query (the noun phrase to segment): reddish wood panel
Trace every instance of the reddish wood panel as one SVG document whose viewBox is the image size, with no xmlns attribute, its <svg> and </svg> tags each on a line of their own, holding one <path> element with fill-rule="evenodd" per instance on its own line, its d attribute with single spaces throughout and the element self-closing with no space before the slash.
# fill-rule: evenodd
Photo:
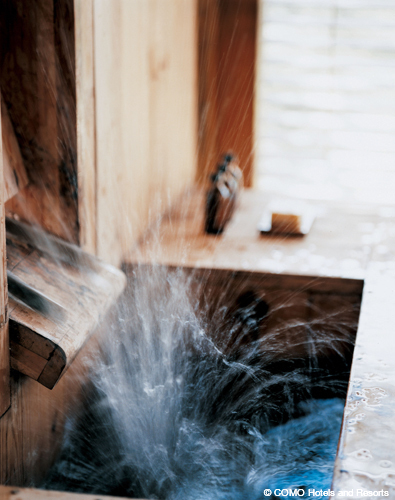
<svg viewBox="0 0 395 500">
<path fill-rule="evenodd" d="M 5 0 L 0 11 L 0 82 L 2 94 L 17 138 L 24 163 L 31 183 L 7 204 L 7 209 L 25 219 L 39 224 L 49 231 L 70 241 L 78 242 L 76 156 L 74 31 L 73 0 L 63 0 L 55 2 L 51 0 Z"/>
<path fill-rule="evenodd" d="M 238 156 L 243 172 L 246 186 L 251 186 L 253 182 L 254 152 L 254 100 L 258 8 L 257 0 L 200 0 L 199 5 L 199 164 L 198 179 L 204 181 L 220 159 L 222 153 L 231 150 Z"/>
<path fill-rule="evenodd" d="M 210 174 L 219 158 L 218 137 L 218 70 L 219 6 L 217 0 L 199 0 L 198 5 L 198 40 L 199 48 L 198 55 L 199 73 L 198 87 L 199 139 L 198 146 L 199 160 L 197 174 L 197 178 L 201 181 L 205 182 Z"/>
<path fill-rule="evenodd" d="M 4 194 L 4 200 L 6 201 L 16 195 L 20 189 L 23 189 L 28 183 L 28 178 L 20 151 L 19 146 L 7 109 L 2 98 L 1 99 L 1 124 L 2 134 L 3 160 L 4 184 L 5 193 Z"/>
</svg>

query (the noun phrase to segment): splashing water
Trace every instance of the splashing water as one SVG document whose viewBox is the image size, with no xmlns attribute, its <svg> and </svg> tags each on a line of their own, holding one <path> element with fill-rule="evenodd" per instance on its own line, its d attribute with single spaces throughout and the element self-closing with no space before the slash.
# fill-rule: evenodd
<svg viewBox="0 0 395 500">
<path fill-rule="evenodd" d="M 117 312 L 117 320 L 101 345 L 101 355 L 95 362 L 90 380 L 86 387 L 86 402 L 81 413 L 69 418 L 61 457 L 50 472 L 44 488 L 167 500 L 190 499 L 262 499 L 264 489 L 304 487 L 323 489 L 330 485 L 344 402 L 333 396 L 344 395 L 345 381 L 309 360 L 278 361 L 278 353 L 271 352 L 268 338 L 247 342 L 239 341 L 255 326 L 252 311 L 236 315 L 233 325 L 227 322 L 225 331 L 218 335 L 218 322 L 212 324 L 192 296 L 190 280 L 180 270 L 169 274 L 165 269 L 152 267 L 151 270 L 136 268 L 131 285 Z M 237 350 L 228 348 L 235 338 L 237 332 Z M 319 396 L 332 399 L 312 399 Z"/>
</svg>

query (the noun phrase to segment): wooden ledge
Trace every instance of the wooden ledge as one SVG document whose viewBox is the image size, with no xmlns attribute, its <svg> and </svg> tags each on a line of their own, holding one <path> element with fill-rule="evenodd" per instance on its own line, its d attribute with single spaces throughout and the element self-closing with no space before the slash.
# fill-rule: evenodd
<svg viewBox="0 0 395 500">
<path fill-rule="evenodd" d="M 333 479 L 332 490 L 354 490 L 353 498 L 362 498 L 357 495 L 357 490 L 372 491 L 383 490 L 390 493 L 386 498 L 395 498 L 395 454 L 394 450 L 395 434 L 395 367 L 394 363 L 395 341 L 394 331 L 395 313 L 394 307 L 395 273 L 393 266 L 373 261 L 369 266 L 366 277 L 360 319 L 358 328 L 348 391 Z"/>
<path fill-rule="evenodd" d="M 28 488 L 21 488 L 0 486 L 0 500 L 77 500 L 106 500 L 117 499 L 121 500 L 121 497 L 106 496 L 63 492 L 57 491 L 50 491 Z"/>
<path fill-rule="evenodd" d="M 125 275 L 119 270 L 84 252 L 79 248 L 15 220 L 7 220 L 7 245 L 11 362 L 11 367 L 41 383 L 46 387 L 52 389 L 84 344 L 122 292 L 126 282 Z"/>
</svg>

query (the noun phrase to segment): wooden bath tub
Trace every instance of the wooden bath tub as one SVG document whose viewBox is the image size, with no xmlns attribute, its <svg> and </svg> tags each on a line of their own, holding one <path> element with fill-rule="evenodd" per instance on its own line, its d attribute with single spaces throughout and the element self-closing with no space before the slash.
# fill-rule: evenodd
<svg viewBox="0 0 395 500">
<path fill-rule="evenodd" d="M 391 499 L 395 494 L 395 455 L 392 444 L 395 437 L 395 370 L 393 360 L 395 312 L 393 305 L 395 290 L 395 275 L 392 250 L 395 246 L 394 221 L 381 213 L 367 214 L 357 208 L 317 206 L 318 215 L 310 234 L 303 239 L 260 238 L 256 230 L 256 224 L 267 201 L 261 193 L 249 192 L 244 194 L 240 211 L 221 237 L 210 237 L 202 233 L 204 193 L 193 190 L 162 223 L 159 237 L 148 236 L 130 257 L 124 268 L 128 274 L 136 264 L 150 265 L 154 262 L 172 268 L 181 266 L 193 276 L 196 287 L 202 291 L 202 308 L 211 303 L 212 315 L 224 301 L 233 306 L 243 292 L 252 292 L 260 299 L 266 301 L 271 311 L 260 327 L 260 336 L 270 329 L 280 328 L 285 318 L 287 324 L 298 324 L 290 334 L 305 339 L 308 332 L 303 325 L 313 322 L 322 327 L 323 334 L 332 335 L 333 329 L 325 319 L 330 317 L 347 326 L 344 330 L 346 345 L 356 336 L 346 403 L 332 486 L 337 495 L 340 490 L 386 491 Z M 4 487 L 1 494 L 8 499 L 22 498 L 62 498 L 62 493 L 36 492 L 20 490 L 16 493 Z M 285 356 L 295 356 L 295 350 L 287 352 L 286 338 L 290 329 L 284 329 Z M 303 356 L 308 343 L 300 342 L 298 355 Z M 64 498 L 88 498 L 89 496 L 65 494 Z M 279 307 L 285 301 L 289 303 L 286 308 Z M 325 357 L 327 353 L 324 347 L 320 355 Z M 238 292 L 232 299 L 232 290 Z M 377 236 L 377 231 L 381 232 L 381 240 Z"/>
</svg>

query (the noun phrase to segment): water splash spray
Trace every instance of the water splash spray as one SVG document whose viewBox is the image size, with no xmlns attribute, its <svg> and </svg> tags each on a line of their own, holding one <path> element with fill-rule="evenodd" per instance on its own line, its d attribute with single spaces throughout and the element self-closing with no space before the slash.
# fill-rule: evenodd
<svg viewBox="0 0 395 500">
<path fill-rule="evenodd" d="M 235 315 L 232 324 L 227 314 L 219 313 L 226 321 L 219 336 L 220 323 L 198 304 L 192 278 L 179 269 L 172 272 L 161 266 L 136 266 L 129 287 L 118 308 L 117 317 L 100 348 L 101 352 L 95 361 L 91 378 L 86 388 L 86 402 L 81 413 L 69 418 L 61 457 L 49 474 L 44 487 L 144 498 L 171 499 L 263 499 L 263 489 L 273 487 L 329 487 L 343 409 L 343 401 L 339 399 L 314 400 L 311 396 L 332 397 L 345 394 L 345 379 L 309 359 L 278 360 L 278 342 L 270 343 L 270 336 L 243 343 L 256 319 L 256 310 L 247 308 Z M 236 333 L 236 347 L 231 349 Z"/>
</svg>

